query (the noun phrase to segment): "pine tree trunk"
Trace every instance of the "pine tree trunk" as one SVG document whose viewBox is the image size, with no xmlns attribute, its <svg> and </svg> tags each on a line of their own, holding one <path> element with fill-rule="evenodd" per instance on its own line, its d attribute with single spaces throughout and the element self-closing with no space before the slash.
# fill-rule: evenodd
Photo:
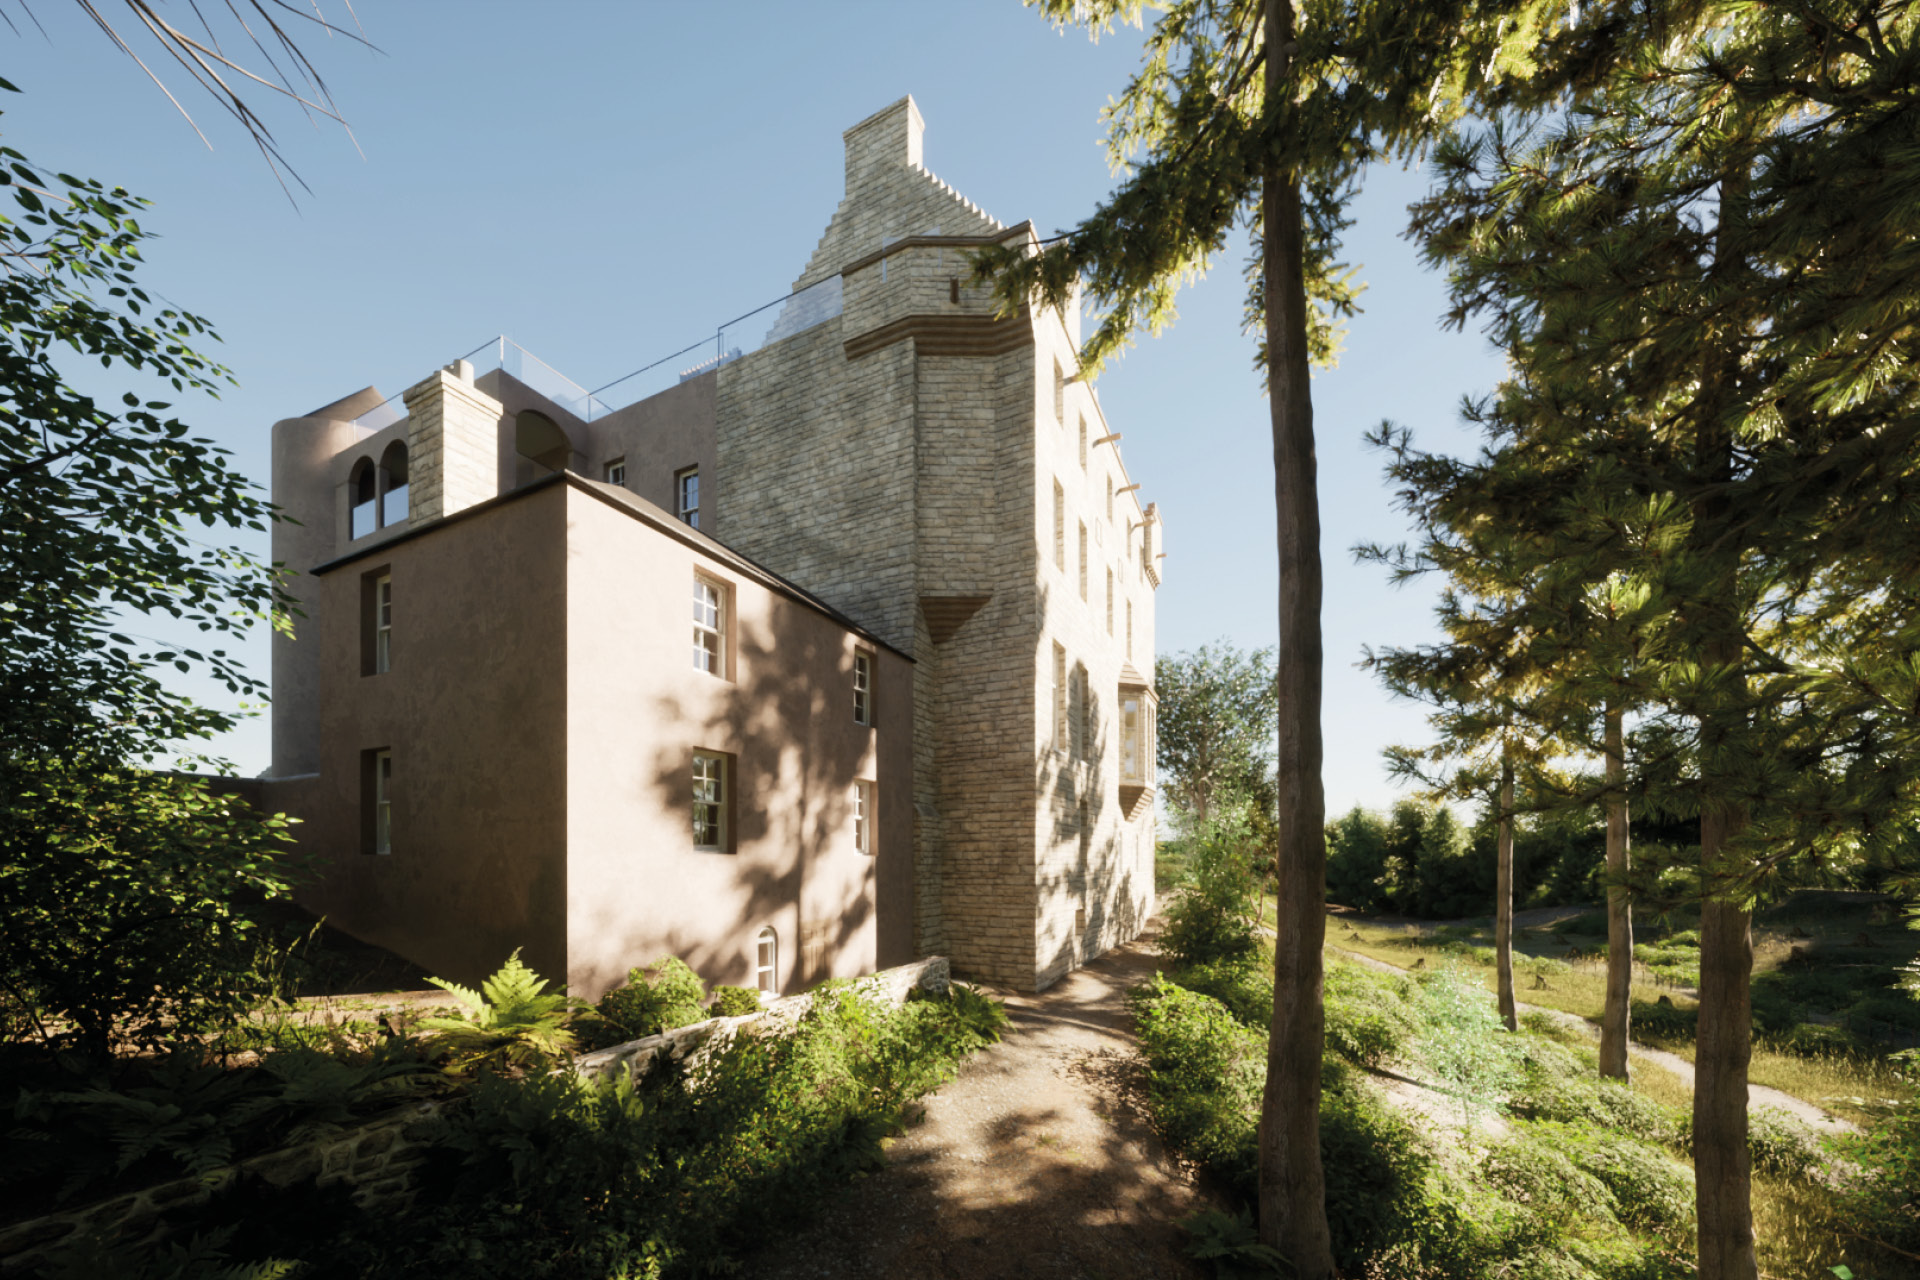
<svg viewBox="0 0 1920 1280">
<path fill-rule="evenodd" d="M 1269 393 L 1274 448 L 1279 569 L 1278 744 L 1278 822 L 1274 1004 L 1259 1136 L 1259 1232 L 1262 1240 L 1280 1251 L 1294 1280 L 1326 1280 L 1334 1274 L 1319 1139 L 1320 1080 L 1324 1033 L 1322 994 L 1325 917 L 1325 808 L 1322 781 L 1320 612 L 1322 595 L 1316 467 L 1309 384 L 1302 210 L 1297 175 L 1278 166 L 1269 144 L 1262 191 Z M 1284 94 L 1293 39 L 1293 15 L 1290 0 L 1265 0 L 1266 98 L 1270 119 Z"/>
<path fill-rule="evenodd" d="M 1495 939 L 1498 1003 L 1500 1017 L 1510 1032 L 1517 1032 L 1518 1026 L 1512 959 L 1513 903 L 1513 765 L 1503 758 L 1499 796 L 1495 918 Z"/>
<path fill-rule="evenodd" d="M 1724 868 L 1723 846 L 1744 824 L 1743 814 L 1708 811 L 1701 818 L 1701 849 L 1705 887 L 1701 924 L 1701 975 L 1696 1048 L 1693 1120 L 1698 1228 L 1698 1274 L 1701 1280 L 1754 1280 L 1758 1273 L 1751 1219 L 1749 1156 L 1747 1134 L 1751 1022 L 1750 987 L 1752 961 L 1750 913 L 1734 903 L 1714 900 L 1715 883 Z"/>
<path fill-rule="evenodd" d="M 1630 1009 L 1633 941 L 1630 898 L 1626 884 L 1630 854 L 1627 800 L 1621 790 L 1625 776 L 1622 710 L 1609 704 L 1605 711 L 1605 776 L 1609 788 L 1606 804 L 1607 825 L 1605 858 L 1608 886 L 1608 952 L 1599 1062 L 1600 1076 L 1626 1081 L 1629 1077 Z"/>
<path fill-rule="evenodd" d="M 1740 377 L 1738 354 L 1723 337 L 1710 351 L 1693 407 L 1697 416 L 1695 521 L 1690 540 L 1704 578 L 1700 599 L 1688 610 L 1698 634 L 1703 669 L 1723 674 L 1700 718 L 1702 920 L 1693 1120 L 1698 1227 L 1697 1273 L 1701 1280 L 1755 1280 L 1758 1274 L 1752 1226 L 1748 1115 L 1748 1074 L 1751 1052 L 1751 916 L 1734 892 L 1737 868 L 1725 847 L 1747 825 L 1746 809 L 1729 801 L 1720 780 L 1734 780 L 1746 771 L 1738 762 L 1749 715 L 1740 669 L 1747 641 L 1739 611 L 1740 545 L 1726 531 L 1736 454 L 1726 408 Z M 1746 219 L 1747 174 L 1738 168 L 1722 174 L 1711 280 L 1729 289 L 1740 266 L 1739 236 Z"/>
</svg>

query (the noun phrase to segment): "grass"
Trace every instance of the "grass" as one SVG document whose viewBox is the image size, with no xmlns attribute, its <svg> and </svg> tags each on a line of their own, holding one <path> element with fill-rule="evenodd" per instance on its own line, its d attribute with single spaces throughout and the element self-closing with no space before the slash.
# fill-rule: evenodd
<svg viewBox="0 0 1920 1280">
<path fill-rule="evenodd" d="M 1759 1042 L 1754 1046 L 1749 1075 L 1751 1082 L 1777 1089 L 1859 1123 L 1883 1111 L 1886 1100 L 1913 1096 L 1912 1083 L 1884 1059 L 1865 1054 L 1784 1052 Z M 1604 1005 L 1605 967 L 1602 959 L 1575 959 L 1567 972 L 1547 976 L 1547 989 L 1536 989 L 1525 968 L 1527 956 L 1550 956 L 1569 942 L 1588 950 L 1601 943 L 1581 935 L 1524 931 L 1516 941 L 1516 989 L 1521 1003 L 1572 1013 L 1597 1024 Z M 1329 928 L 1329 946 L 1380 960 L 1407 969 L 1422 961 L 1427 969 L 1459 958 L 1459 947 L 1448 949 L 1448 941 L 1482 947 L 1490 942 L 1490 934 L 1480 930 L 1430 930 L 1417 925 L 1381 926 L 1336 922 Z M 1789 967 L 1793 942 L 1783 933 L 1756 938 L 1756 979 L 1779 972 L 1794 986 L 1805 990 L 1809 984 L 1799 966 Z M 1639 979 L 1647 966 L 1635 964 L 1634 1001 L 1652 1003 L 1664 997 L 1679 1010 L 1690 1011 L 1697 1005 L 1689 992 Z M 1636 1040 L 1692 1060 L 1694 1048 L 1690 1037 L 1658 1037 L 1636 1032 Z M 1489 991 L 1496 987 L 1496 975 L 1489 965 L 1478 970 Z M 1635 1074 L 1655 1069 L 1636 1062 Z M 1825 919 L 1818 922 L 1830 930 L 1840 927 Z M 1783 929 L 1794 925 L 1790 921 L 1775 922 Z"/>
</svg>

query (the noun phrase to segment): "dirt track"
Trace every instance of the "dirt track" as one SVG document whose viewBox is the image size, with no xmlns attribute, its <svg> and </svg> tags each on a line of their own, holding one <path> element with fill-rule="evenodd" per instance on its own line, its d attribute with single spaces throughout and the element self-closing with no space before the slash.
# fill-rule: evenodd
<svg viewBox="0 0 1920 1280">
<path fill-rule="evenodd" d="M 925 1117 L 889 1146 L 887 1168 L 861 1184 L 815 1228 L 744 1262 L 742 1273 L 777 1280 L 853 1277 L 899 1280 L 1081 1280 L 1174 1280 L 1205 1275 L 1181 1254 L 1177 1221 L 1208 1203 L 1187 1172 L 1169 1157 L 1148 1126 L 1125 991 L 1150 977 L 1160 962 L 1145 940 L 1102 957 L 1038 996 L 995 991 L 1006 1003 L 1012 1021 L 1005 1041 L 971 1058 L 954 1081 L 924 1100 Z"/>
</svg>

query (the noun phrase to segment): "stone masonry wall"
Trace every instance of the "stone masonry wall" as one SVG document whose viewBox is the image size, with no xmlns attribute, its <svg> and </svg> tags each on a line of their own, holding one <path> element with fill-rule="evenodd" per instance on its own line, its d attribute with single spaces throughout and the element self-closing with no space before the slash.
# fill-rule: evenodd
<svg viewBox="0 0 1920 1280">
<path fill-rule="evenodd" d="M 500 402 L 454 373 L 442 369 L 402 394 L 408 410 L 409 521 L 415 525 L 445 516 L 494 497 L 499 490 L 498 467 L 499 423 L 504 410 Z"/>
<path fill-rule="evenodd" d="M 1004 226 L 921 167 L 924 123 L 910 96 L 898 101 L 846 131 L 846 179 L 844 195 L 807 266 L 793 286 L 798 290 L 839 272 L 848 263 L 882 248 L 883 240 L 915 235 L 982 236 L 1003 230 Z"/>
<path fill-rule="evenodd" d="M 1120 731 L 1118 688 L 1126 655 L 1126 605 L 1133 604 L 1135 669 L 1151 681 L 1153 589 L 1140 570 L 1137 553 L 1143 512 L 1136 493 L 1117 495 L 1108 519 L 1107 484 L 1118 490 L 1129 483 L 1115 444 L 1093 445 L 1110 431 L 1093 389 L 1079 380 L 1075 347 L 1060 315 L 1051 311 L 1036 319 L 1032 413 L 1036 425 L 1033 491 L 1039 514 L 1037 689 L 1034 786 L 1036 859 L 1034 933 L 1038 986 L 1047 985 L 1077 965 L 1139 934 L 1153 906 L 1153 818 L 1149 799 L 1130 818 L 1119 806 Z M 1058 642 L 1066 654 L 1068 739 L 1064 750 L 1053 742 L 1053 646 Z M 1055 562 L 1053 495 L 1058 482 L 1064 501 L 1064 568 Z M 1081 529 L 1086 536 L 1086 582 L 1081 595 Z M 1108 626 L 1108 570 L 1113 571 L 1112 632 Z M 1056 406 L 1055 363 L 1066 378 Z"/>
<path fill-rule="evenodd" d="M 355 1188 L 351 1198 L 363 1208 L 400 1209 L 415 1194 L 415 1175 L 426 1158 L 428 1144 L 407 1135 L 408 1128 L 431 1116 L 441 1104 L 416 1101 L 368 1123 L 291 1148 L 266 1153 L 202 1176 L 178 1179 L 23 1222 L 0 1230 L 0 1274 L 22 1274 L 36 1266 L 48 1251 L 88 1233 L 138 1246 L 169 1235 L 168 1215 L 203 1204 L 240 1178 L 257 1177 L 278 1188 L 313 1181 L 320 1186 L 344 1183 Z"/>
</svg>

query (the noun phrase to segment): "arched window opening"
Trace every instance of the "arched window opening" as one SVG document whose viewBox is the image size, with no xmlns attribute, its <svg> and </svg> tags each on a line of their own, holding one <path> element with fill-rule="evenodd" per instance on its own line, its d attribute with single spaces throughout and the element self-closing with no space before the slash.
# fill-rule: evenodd
<svg viewBox="0 0 1920 1280">
<path fill-rule="evenodd" d="M 382 455 L 378 478 L 381 490 L 379 523 L 382 527 L 398 524 L 407 520 L 409 512 L 408 485 L 408 455 L 406 445 L 397 439 L 389 445 Z"/>
<path fill-rule="evenodd" d="M 515 416 L 515 440 L 517 453 L 548 472 L 562 471 L 567 467 L 571 451 L 571 443 L 560 427 L 544 414 L 533 410 L 525 410 Z"/>
<path fill-rule="evenodd" d="M 756 940 L 756 989 L 769 994 L 778 994 L 777 967 L 777 934 L 771 926 L 762 929 Z"/>
<path fill-rule="evenodd" d="M 356 539 L 374 531 L 378 526 L 377 483 L 374 465 L 370 459 L 363 458 L 355 463 L 350 476 L 350 538 Z"/>
</svg>

